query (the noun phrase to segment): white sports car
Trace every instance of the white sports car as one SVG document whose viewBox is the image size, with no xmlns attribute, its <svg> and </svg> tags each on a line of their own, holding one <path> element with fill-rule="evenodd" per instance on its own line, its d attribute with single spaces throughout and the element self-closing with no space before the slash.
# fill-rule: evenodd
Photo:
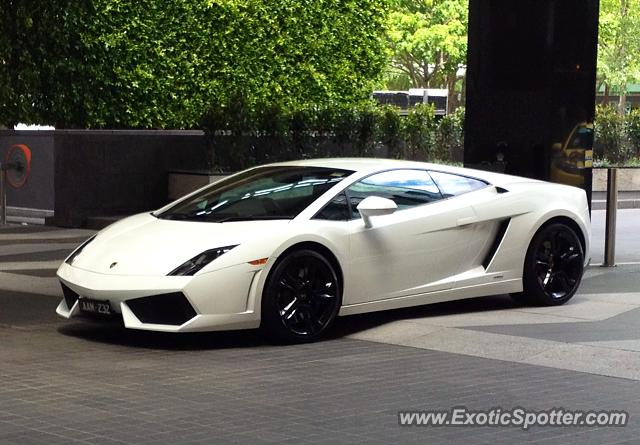
<svg viewBox="0 0 640 445">
<path fill-rule="evenodd" d="M 132 216 L 113 224 L 85 242 L 66 259 L 57 272 L 65 295 L 56 312 L 66 318 L 79 316 L 121 318 L 126 328 L 178 332 L 263 328 L 271 337 L 290 342 L 312 341 L 325 333 L 337 316 L 406 307 L 458 299 L 508 293 L 533 304 L 558 305 L 570 300 L 579 286 L 589 250 L 590 220 L 586 193 L 581 189 L 513 176 L 441 165 L 394 160 L 345 158 L 308 160 L 267 165 L 243 171 L 200 189 L 156 211 Z"/>
</svg>

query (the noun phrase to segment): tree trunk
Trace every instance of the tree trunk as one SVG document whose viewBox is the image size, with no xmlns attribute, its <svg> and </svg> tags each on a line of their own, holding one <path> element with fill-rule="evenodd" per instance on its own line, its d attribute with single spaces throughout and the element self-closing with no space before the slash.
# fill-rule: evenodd
<svg viewBox="0 0 640 445">
<path fill-rule="evenodd" d="M 461 106 L 466 106 L 466 72 L 461 78 L 462 84 L 461 86 L 460 103 Z"/>
<path fill-rule="evenodd" d="M 606 81 L 604 84 L 604 89 L 603 102 L 602 102 L 605 106 L 609 104 L 610 94 L 609 84 Z"/>
<path fill-rule="evenodd" d="M 457 100 L 455 88 L 458 80 L 456 71 L 448 74 L 446 84 L 448 91 L 446 114 L 452 113 L 459 105 Z"/>
<path fill-rule="evenodd" d="M 624 115 L 626 112 L 626 98 L 627 94 L 626 89 L 626 84 L 625 86 L 620 88 L 618 107 L 618 111 L 620 115 Z"/>
</svg>

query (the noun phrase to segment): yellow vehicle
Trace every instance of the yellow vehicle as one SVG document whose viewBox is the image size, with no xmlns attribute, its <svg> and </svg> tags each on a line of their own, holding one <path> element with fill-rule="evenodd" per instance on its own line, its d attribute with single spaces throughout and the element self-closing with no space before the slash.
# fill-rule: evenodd
<svg viewBox="0 0 640 445">
<path fill-rule="evenodd" d="M 593 123 L 582 122 L 577 124 L 563 143 L 557 142 L 552 145 L 552 156 L 550 170 L 550 180 L 553 182 L 570 185 L 578 187 L 585 187 L 584 169 L 593 167 Z"/>
</svg>

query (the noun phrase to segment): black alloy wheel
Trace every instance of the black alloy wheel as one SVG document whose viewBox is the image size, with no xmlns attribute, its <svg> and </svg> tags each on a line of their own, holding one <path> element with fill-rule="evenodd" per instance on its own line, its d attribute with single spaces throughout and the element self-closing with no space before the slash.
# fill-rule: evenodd
<svg viewBox="0 0 640 445">
<path fill-rule="evenodd" d="M 316 340 L 330 327 L 336 316 L 341 304 L 341 289 L 337 273 L 331 263 L 321 254 L 313 250 L 301 249 L 286 254 L 275 266 L 268 279 L 263 293 L 262 310 L 262 327 L 270 337 L 280 342 L 293 343 L 307 342 Z"/>
<path fill-rule="evenodd" d="M 560 305 L 571 299 L 576 292 L 582 279 L 584 264 L 584 254 L 582 245 L 575 231 L 569 226 L 559 223 L 552 223 L 542 228 L 534 237 L 529 247 L 525 261 L 523 280 L 524 292 L 521 298 L 530 303 L 541 305 Z"/>
</svg>

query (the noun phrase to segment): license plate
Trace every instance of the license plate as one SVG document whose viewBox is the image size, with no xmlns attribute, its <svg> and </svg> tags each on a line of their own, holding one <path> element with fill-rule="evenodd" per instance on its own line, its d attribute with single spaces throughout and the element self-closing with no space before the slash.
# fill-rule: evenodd
<svg viewBox="0 0 640 445">
<path fill-rule="evenodd" d="M 100 301 L 84 298 L 79 298 L 79 308 L 81 313 L 92 315 L 107 316 L 112 315 L 111 307 L 108 301 Z"/>
</svg>

